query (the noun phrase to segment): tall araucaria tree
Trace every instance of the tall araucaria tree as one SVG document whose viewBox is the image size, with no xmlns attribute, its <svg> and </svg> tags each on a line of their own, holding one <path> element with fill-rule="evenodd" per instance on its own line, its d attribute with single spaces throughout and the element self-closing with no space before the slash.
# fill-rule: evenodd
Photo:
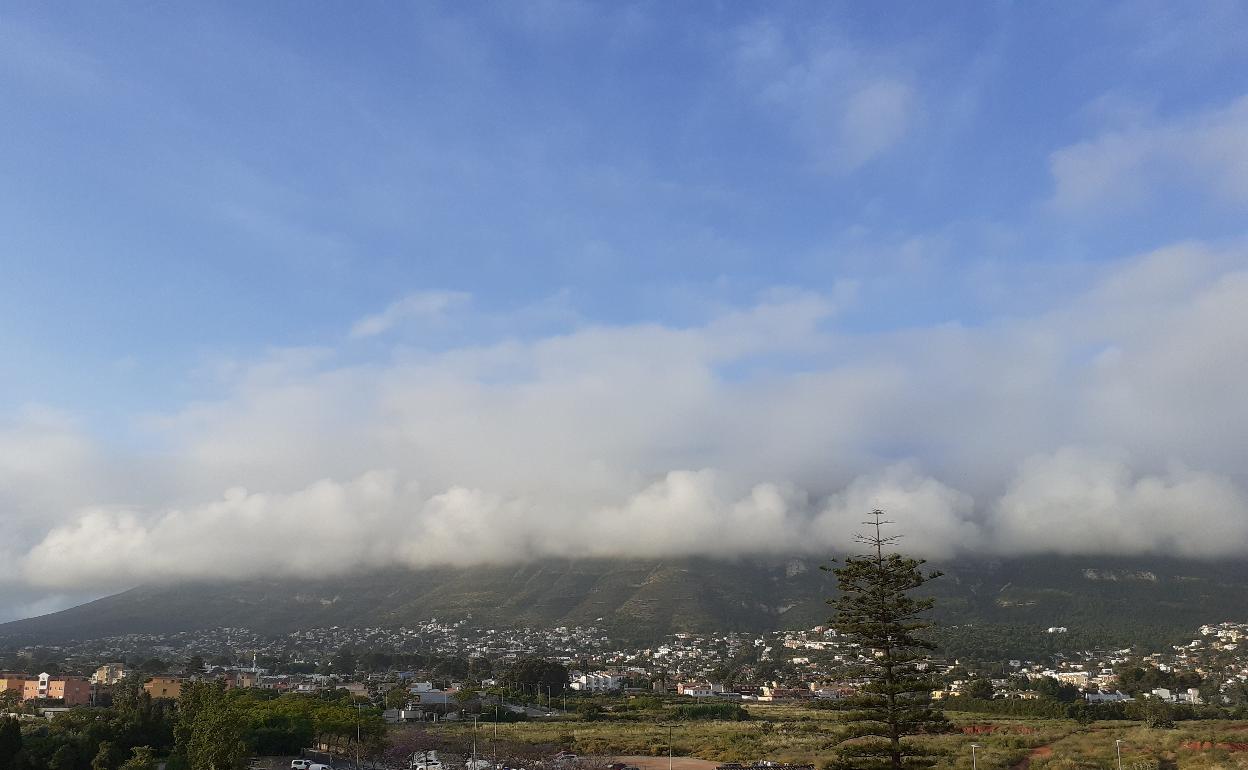
<svg viewBox="0 0 1248 770">
<path fill-rule="evenodd" d="M 874 510 L 868 522 L 869 534 L 856 536 L 857 541 L 867 546 L 867 553 L 845 559 L 843 565 L 832 569 L 838 581 L 839 596 L 828 601 L 837 611 L 831 623 L 843 640 L 861 645 L 864 683 L 856 695 L 837 702 L 837 707 L 844 712 L 844 727 L 835 757 L 827 766 L 835 770 L 918 770 L 935 764 L 936 754 L 910 736 L 947 731 L 949 725 L 942 711 L 933 707 L 930 696 L 934 681 L 922 671 L 935 645 L 920 634 L 932 624 L 923 617 L 935 604 L 931 597 L 915 597 L 911 593 L 942 573 L 921 571 L 924 561 L 891 551 L 899 536 L 884 536 L 883 527 L 889 524 L 881 510 Z"/>
</svg>

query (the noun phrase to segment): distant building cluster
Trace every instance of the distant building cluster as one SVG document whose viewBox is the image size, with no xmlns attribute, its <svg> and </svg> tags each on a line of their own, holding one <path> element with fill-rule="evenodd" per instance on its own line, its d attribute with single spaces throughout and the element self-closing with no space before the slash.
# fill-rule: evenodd
<svg viewBox="0 0 1248 770">
<path fill-rule="evenodd" d="M 862 686 L 861 671 L 872 655 L 827 627 L 760 633 L 678 633 L 643 648 L 616 644 L 598 627 L 576 627 L 495 629 L 474 627 L 469 621 L 442 622 L 431 620 L 413 627 L 308 629 L 268 638 L 246 629 L 224 628 L 167 635 L 134 634 L 51 648 L 62 657 L 61 671 L 93 667 L 91 676 L 0 674 L 0 689 L 52 709 L 92 703 L 129 677 L 142 676 L 143 688 L 152 698 L 178 699 L 189 681 L 220 681 L 227 688 L 258 688 L 284 693 L 312 694 L 337 688 L 386 707 L 390 721 L 447 717 L 463 708 L 481 708 L 484 692 L 499 684 L 490 674 L 521 658 L 535 656 L 563 664 L 568 670 L 567 688 L 573 693 L 672 694 L 692 699 L 764 702 L 846 698 Z M 994 661 L 989 669 L 975 661 L 935 658 L 922 665 L 938 684 L 932 697 L 1031 698 L 1053 697 L 1054 688 L 1064 688 L 1062 698 L 1082 697 L 1088 703 L 1111 703 L 1145 697 L 1178 704 L 1248 703 L 1248 624 L 1225 623 L 1202 626 L 1195 640 L 1147 655 L 1130 649 L 1069 650 L 1037 660 Z M 98 660 L 149 660 L 169 668 L 194 656 L 215 661 L 185 675 L 143 673 L 118 662 L 95 667 Z M 400 670 L 398 654 L 459 659 L 469 666 L 452 675 L 431 663 L 422 670 Z M 529 716 L 542 716 L 555 707 L 549 692 L 527 692 Z M 217 665 L 246 655 L 252 659 L 252 666 Z M 1065 635 L 1065 625 L 1036 629 Z M 261 668 L 256 661 L 268 659 L 276 668 Z M 470 678 L 464 672 L 485 662 Z"/>
</svg>

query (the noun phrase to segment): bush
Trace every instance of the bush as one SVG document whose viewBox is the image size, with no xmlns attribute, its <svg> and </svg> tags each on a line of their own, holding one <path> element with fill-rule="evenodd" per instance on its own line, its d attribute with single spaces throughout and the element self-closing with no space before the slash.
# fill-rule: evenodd
<svg viewBox="0 0 1248 770">
<path fill-rule="evenodd" d="M 677 706 L 668 712 L 671 718 L 683 721 L 707 720 L 744 721 L 750 718 L 749 712 L 737 703 L 710 703 Z"/>
</svg>

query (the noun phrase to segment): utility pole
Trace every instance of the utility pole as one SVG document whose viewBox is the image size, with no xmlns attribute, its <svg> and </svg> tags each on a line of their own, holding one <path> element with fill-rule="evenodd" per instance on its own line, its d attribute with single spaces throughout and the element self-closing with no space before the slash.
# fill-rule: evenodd
<svg viewBox="0 0 1248 770">
<path fill-rule="evenodd" d="M 669 724 L 669 740 L 668 742 L 669 766 L 668 770 L 672 770 L 673 764 L 673 749 L 672 745 L 673 725 Z"/>
<path fill-rule="evenodd" d="M 1122 770 L 1122 763 L 1121 748 L 1122 740 L 1118 739 L 1119 740 L 1115 740 L 1115 745 L 1117 758 L 1117 762 L 1118 770 Z"/>
<path fill-rule="evenodd" d="M 970 745 L 972 752 L 972 761 L 973 765 L 972 770 L 977 770 L 977 761 L 976 750 L 981 746 L 976 743 L 971 743 Z"/>
<path fill-rule="evenodd" d="M 355 750 L 355 766 L 356 770 L 359 770 L 360 766 L 361 727 L 361 719 L 360 719 L 362 704 L 357 703 L 357 738 Z"/>
<path fill-rule="evenodd" d="M 473 717 L 473 729 L 472 752 L 472 770 L 478 770 L 477 763 L 477 737 L 478 715 L 474 714 Z"/>
</svg>

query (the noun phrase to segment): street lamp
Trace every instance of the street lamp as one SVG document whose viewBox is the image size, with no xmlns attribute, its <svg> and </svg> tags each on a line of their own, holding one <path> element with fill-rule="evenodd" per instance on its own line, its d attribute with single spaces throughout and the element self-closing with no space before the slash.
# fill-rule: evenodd
<svg viewBox="0 0 1248 770">
<path fill-rule="evenodd" d="M 361 723 L 360 717 L 362 709 L 362 704 L 357 702 L 357 738 L 355 748 L 355 766 L 356 770 L 359 770 L 360 766 Z"/>
<path fill-rule="evenodd" d="M 972 770 L 977 770 L 977 756 L 976 751 L 981 745 L 976 743 L 971 743 L 970 747 L 972 751 L 972 763 L 973 767 Z"/>
<path fill-rule="evenodd" d="M 1115 744 L 1117 759 L 1117 764 L 1118 770 L 1122 770 L 1122 766 L 1121 745 L 1124 742 L 1120 739 L 1116 739 Z"/>
</svg>

